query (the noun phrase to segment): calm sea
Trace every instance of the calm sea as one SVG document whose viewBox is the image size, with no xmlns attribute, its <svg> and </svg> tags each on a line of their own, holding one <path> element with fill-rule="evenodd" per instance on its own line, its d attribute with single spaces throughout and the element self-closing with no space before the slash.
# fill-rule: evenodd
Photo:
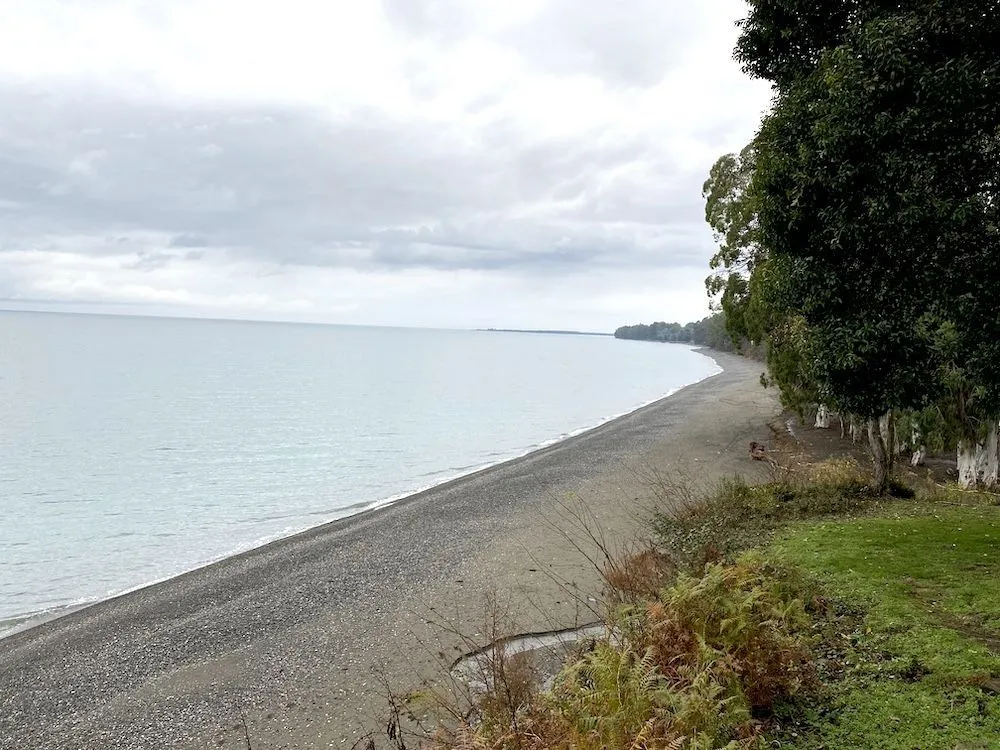
<svg viewBox="0 0 1000 750">
<path fill-rule="evenodd" d="M 369 508 L 489 464 L 505 460 L 605 421 L 718 371 L 713 361 L 683 346 L 621 341 L 606 337 L 0 312 L 0 631 L 32 616 L 120 593 L 296 531 Z"/>
</svg>

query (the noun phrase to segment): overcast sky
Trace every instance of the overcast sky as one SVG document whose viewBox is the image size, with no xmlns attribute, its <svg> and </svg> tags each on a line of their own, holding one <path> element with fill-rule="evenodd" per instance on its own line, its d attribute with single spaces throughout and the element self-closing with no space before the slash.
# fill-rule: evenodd
<svg viewBox="0 0 1000 750">
<path fill-rule="evenodd" d="M 748 142 L 770 97 L 766 85 L 746 79 L 731 56 L 743 0 L 255 0 L 5 0 L 0 45 L 0 308 L 67 310 L 447 327 L 552 327 L 605 330 L 636 321 L 695 319 L 708 313 L 703 283 L 713 242 L 704 221 L 700 187 L 715 158 Z"/>
</svg>

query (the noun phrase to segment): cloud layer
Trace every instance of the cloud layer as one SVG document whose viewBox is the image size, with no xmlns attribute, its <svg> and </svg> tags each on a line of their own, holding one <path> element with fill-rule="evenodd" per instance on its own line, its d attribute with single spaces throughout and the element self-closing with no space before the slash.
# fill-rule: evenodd
<svg viewBox="0 0 1000 750">
<path fill-rule="evenodd" d="M 768 90 L 743 78 L 729 56 L 743 3 L 723 0 L 691 7 L 640 0 L 612 5 L 561 0 L 497 3 L 481 0 L 383 0 L 339 10 L 304 0 L 242 6 L 223 0 L 182 0 L 156 13 L 140 3 L 99 0 L 86 5 L 25 0 L 0 35 L 0 218 L 5 229 L 0 255 L 0 305 L 329 321 L 384 324 L 561 326 L 605 329 L 644 318 L 692 318 L 705 312 L 700 285 L 712 244 L 702 218 L 700 186 L 714 158 L 748 140 L 768 99 Z"/>
</svg>

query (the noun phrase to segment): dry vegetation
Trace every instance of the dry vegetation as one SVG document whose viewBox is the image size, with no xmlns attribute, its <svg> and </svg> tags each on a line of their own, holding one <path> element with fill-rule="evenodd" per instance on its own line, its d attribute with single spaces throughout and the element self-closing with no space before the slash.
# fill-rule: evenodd
<svg viewBox="0 0 1000 750">
<path fill-rule="evenodd" d="M 998 574 L 988 531 L 1000 520 L 993 497 L 965 496 L 956 504 L 953 492 L 928 481 L 916 500 L 912 489 L 897 484 L 891 496 L 872 495 L 862 466 L 850 455 L 813 460 L 796 442 L 779 438 L 770 482 L 754 485 L 731 479 L 699 498 L 689 485 L 654 476 L 653 492 L 677 511 L 655 518 L 653 543 L 616 556 L 603 546 L 593 559 L 605 579 L 605 636 L 583 642 L 546 686 L 530 654 L 508 654 L 494 610 L 492 646 L 484 651 L 482 691 L 459 703 L 437 699 L 440 720 L 432 730 L 413 736 L 409 744 L 435 750 L 513 750 L 627 748 L 687 750 L 736 750 L 769 747 L 993 748 L 999 743 L 976 744 L 979 732 L 1000 731 L 1000 699 L 979 694 L 1000 676 L 1000 659 L 986 651 L 974 661 L 957 645 L 955 661 L 928 667 L 966 615 L 930 620 L 925 641 L 900 641 L 900 622 L 910 618 L 921 624 L 925 605 L 902 596 L 889 618 L 880 619 L 880 592 L 905 570 L 918 570 L 904 545 L 878 565 L 850 557 L 848 546 L 823 548 L 824 535 L 846 534 L 855 548 L 907 537 L 907 522 L 925 536 L 940 526 L 940 505 L 947 505 L 981 536 L 971 537 L 958 526 L 950 546 L 978 559 L 977 573 L 985 582 Z M 919 689 L 924 705 L 938 704 L 943 743 L 892 729 L 892 701 L 900 691 Z M 987 632 L 1000 621 L 1000 597 L 984 598 L 974 580 L 964 602 L 976 600 L 975 633 Z M 947 699 L 935 679 L 947 673 L 979 710 L 978 718 L 969 719 L 954 693 Z M 408 747 L 400 729 L 410 708 L 398 700 L 388 734 L 391 748 Z M 948 566 L 924 566 L 925 587 L 940 601 Z M 863 583 L 850 577 L 865 563 L 870 574 Z M 812 565 L 813 545 L 827 554 L 821 565 Z M 879 705 L 865 696 L 882 691 Z M 849 744 L 828 743 L 837 736 Z"/>
</svg>

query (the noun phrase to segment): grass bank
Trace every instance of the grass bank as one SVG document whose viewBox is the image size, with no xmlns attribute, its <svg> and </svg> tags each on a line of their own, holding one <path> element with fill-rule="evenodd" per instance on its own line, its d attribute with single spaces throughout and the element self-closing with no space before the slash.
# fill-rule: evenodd
<svg viewBox="0 0 1000 750">
<path fill-rule="evenodd" d="M 835 634 L 841 643 L 830 653 L 840 662 L 824 696 L 808 705 L 792 707 L 777 746 L 793 748 L 946 748 L 1000 748 L 1000 507 L 971 502 L 933 501 L 897 503 L 875 518 L 794 524 L 768 547 L 772 558 L 807 572 L 832 596 L 862 615 Z"/>
<path fill-rule="evenodd" d="M 965 493 L 932 484 L 894 487 L 893 496 L 872 496 L 857 464 L 848 458 L 811 464 L 807 472 L 776 472 L 776 481 L 755 485 L 730 480 L 697 501 L 687 495 L 682 510 L 655 519 L 655 543 L 638 554 L 609 557 L 603 565 L 608 635 L 580 646 L 544 690 L 522 657 L 496 659 L 488 693 L 423 739 L 424 745 L 439 748 L 668 748 L 675 750 L 775 748 L 797 749 L 974 750 L 1000 748 L 1000 507 L 994 497 Z"/>
</svg>

